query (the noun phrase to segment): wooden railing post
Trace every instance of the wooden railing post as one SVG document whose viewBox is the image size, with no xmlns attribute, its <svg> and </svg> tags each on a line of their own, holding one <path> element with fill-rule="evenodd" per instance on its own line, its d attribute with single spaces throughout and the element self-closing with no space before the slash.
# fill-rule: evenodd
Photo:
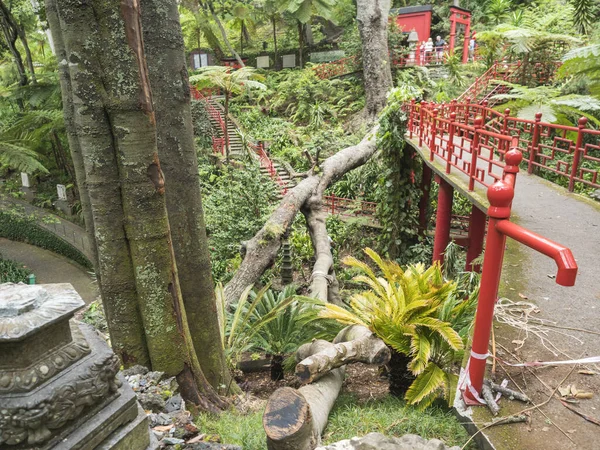
<svg viewBox="0 0 600 450">
<path fill-rule="evenodd" d="M 432 112 L 432 120 L 430 140 L 429 144 L 430 152 L 430 160 L 432 161 L 434 160 L 434 156 L 436 152 L 436 142 L 437 122 L 437 118 L 439 111 L 437 108 L 434 108 Z"/>
<path fill-rule="evenodd" d="M 409 117 L 408 125 L 409 135 L 411 139 L 413 136 L 413 126 L 414 122 L 415 106 L 415 100 L 413 97 L 410 102 L 410 106 Z"/>
<path fill-rule="evenodd" d="M 535 113 L 535 122 L 533 126 L 533 133 L 529 157 L 528 166 L 528 173 L 531 174 L 534 172 L 534 162 L 536 162 L 536 158 L 538 150 L 540 134 L 540 128 L 541 128 L 540 124 L 542 116 L 541 112 Z"/>
<path fill-rule="evenodd" d="M 451 164 L 454 147 L 454 132 L 456 124 L 456 113 L 452 112 L 450 115 L 450 119 L 448 137 L 446 165 L 446 173 L 449 174 L 451 170 Z"/>
<path fill-rule="evenodd" d="M 586 126 L 587 122 L 587 118 L 581 117 L 578 122 L 578 132 L 576 144 L 574 151 L 574 154 L 569 182 L 568 191 L 573 192 L 574 188 L 575 178 L 578 170 L 581 157 L 581 152 L 582 154 L 584 150 L 583 145 L 583 131 Z"/>
<path fill-rule="evenodd" d="M 481 103 L 481 109 L 482 113 L 481 115 L 483 123 L 485 124 L 487 115 L 488 100 L 486 100 L 484 99 Z"/>
<path fill-rule="evenodd" d="M 419 146 L 422 146 L 423 142 L 423 139 L 425 131 L 425 115 L 426 103 L 425 101 L 421 101 L 420 106 L 420 111 L 419 136 Z"/>
<path fill-rule="evenodd" d="M 480 130 L 483 125 L 483 119 L 479 117 L 474 120 L 474 126 L 473 139 L 471 143 L 471 163 L 469 179 L 469 191 L 473 191 L 477 172 L 478 151 L 480 135 Z"/>
</svg>

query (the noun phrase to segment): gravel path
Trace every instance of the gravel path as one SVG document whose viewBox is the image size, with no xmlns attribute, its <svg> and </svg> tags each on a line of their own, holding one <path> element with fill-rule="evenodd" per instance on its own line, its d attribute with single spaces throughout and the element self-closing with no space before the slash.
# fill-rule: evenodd
<svg viewBox="0 0 600 450">
<path fill-rule="evenodd" d="M 50 283 L 71 283 L 87 304 L 95 300 L 99 294 L 97 285 L 92 279 L 87 271 L 66 258 L 44 249 L 24 243 L 11 241 L 4 238 L 0 238 L 0 253 L 4 257 L 19 262 L 27 267 L 35 273 L 37 284 Z"/>
</svg>

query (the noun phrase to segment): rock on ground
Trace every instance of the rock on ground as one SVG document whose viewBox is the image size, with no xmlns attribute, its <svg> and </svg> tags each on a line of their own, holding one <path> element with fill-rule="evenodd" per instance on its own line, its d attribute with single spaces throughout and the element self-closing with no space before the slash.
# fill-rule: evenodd
<svg viewBox="0 0 600 450">
<path fill-rule="evenodd" d="M 354 438 L 322 447 L 319 447 L 315 450 L 460 450 L 460 447 L 448 447 L 441 441 L 436 439 L 426 440 L 419 436 L 410 434 L 405 435 L 401 437 L 387 437 L 379 433 L 371 433 L 361 438 Z"/>
</svg>

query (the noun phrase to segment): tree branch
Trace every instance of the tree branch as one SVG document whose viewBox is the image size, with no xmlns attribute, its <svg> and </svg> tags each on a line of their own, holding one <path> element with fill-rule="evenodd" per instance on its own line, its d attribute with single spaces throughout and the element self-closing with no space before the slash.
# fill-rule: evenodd
<svg viewBox="0 0 600 450">
<path fill-rule="evenodd" d="M 228 305 L 237 300 L 246 287 L 255 283 L 269 266 L 274 262 L 280 247 L 283 236 L 291 226 L 298 211 L 305 206 L 310 209 L 308 202 L 315 202 L 322 197 L 327 187 L 336 181 L 349 171 L 362 165 L 369 160 L 376 150 L 376 137 L 378 126 L 375 126 L 359 144 L 344 149 L 325 160 L 321 166 L 319 173 L 315 171 L 287 193 L 265 224 L 252 239 L 246 242 L 246 254 L 239 268 L 232 279 L 225 287 L 226 301 Z"/>
</svg>

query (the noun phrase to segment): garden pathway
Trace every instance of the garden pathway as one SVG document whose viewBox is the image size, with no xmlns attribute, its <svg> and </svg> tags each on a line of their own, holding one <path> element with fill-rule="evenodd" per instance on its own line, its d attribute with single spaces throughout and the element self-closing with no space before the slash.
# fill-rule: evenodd
<svg viewBox="0 0 600 450">
<path fill-rule="evenodd" d="M 600 204 L 567 190 L 537 176 L 521 171 L 517 177 L 511 220 L 524 227 L 571 249 L 579 268 L 575 287 L 562 287 L 555 283 L 556 266 L 553 260 L 508 238 L 499 295 L 515 302 L 531 302 L 540 309 L 532 316 L 550 321 L 561 328 L 548 328 L 547 338 L 556 348 L 551 351 L 535 335 L 506 325 L 496 326 L 495 340 L 523 361 L 547 361 L 573 359 L 600 355 L 600 273 L 598 269 L 600 250 Z M 599 448 L 600 428 L 569 411 L 557 400 L 552 400 L 542 408 L 547 417 L 536 411 L 532 412 L 531 432 L 525 425 L 509 425 L 485 430 L 498 450 L 542 449 L 547 450 L 580 449 L 595 450 Z M 537 404 L 546 400 L 551 392 L 543 383 L 554 389 L 573 366 L 555 366 L 535 369 L 538 379 L 525 369 L 506 368 L 520 386 Z M 564 384 L 575 384 L 578 390 L 592 392 L 595 396 L 590 400 L 581 400 L 577 407 L 581 412 L 600 420 L 600 364 L 588 368 L 597 373 L 593 375 L 578 374 L 579 366 Z M 481 209 L 486 210 L 489 204 L 485 195 L 486 189 L 477 183 L 474 191 L 468 192 L 468 176 L 453 170 L 450 175 L 445 174 L 445 162 L 436 154 L 435 161 L 429 164 L 437 175 L 443 177 Z M 418 140 L 409 141 L 424 160 L 428 160 L 429 150 L 418 146 Z M 498 345 L 498 356 L 511 363 L 518 362 Z M 488 421 L 487 410 L 478 407 L 475 420 Z M 500 363 L 496 374 L 500 381 L 507 376 Z M 524 408 L 520 405 L 506 405 L 503 415 L 513 407 L 515 413 Z M 589 329 L 591 333 L 572 329 Z M 492 179 L 488 176 L 485 183 L 492 183 Z M 558 425 L 565 434 L 552 424 Z"/>
<path fill-rule="evenodd" d="M 73 285 L 76 290 L 87 304 L 95 300 L 99 294 L 98 287 L 88 272 L 65 257 L 61 256 L 49 251 L 35 246 L 20 242 L 11 241 L 4 238 L 0 238 L 0 253 L 4 258 L 16 261 L 24 265 L 34 273 L 38 284 L 51 283 L 69 283 Z"/>
</svg>

